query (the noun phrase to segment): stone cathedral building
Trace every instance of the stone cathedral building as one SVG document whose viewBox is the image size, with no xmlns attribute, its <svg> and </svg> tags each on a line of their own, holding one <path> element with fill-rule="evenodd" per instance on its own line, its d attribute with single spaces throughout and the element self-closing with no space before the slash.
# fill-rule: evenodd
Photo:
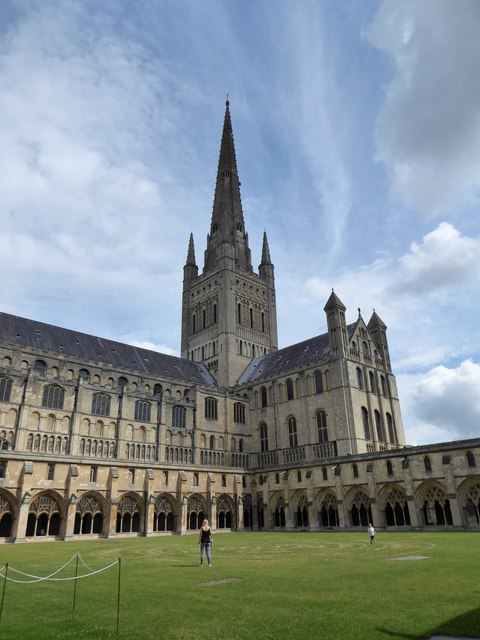
<svg viewBox="0 0 480 640">
<path fill-rule="evenodd" d="M 197 264 L 193 236 L 189 242 L 183 282 L 181 359 L 12 315 L 0 314 L 0 541 L 18 541 L 183 533 L 198 529 L 205 516 L 217 530 L 356 530 L 370 522 L 382 529 L 480 529 L 480 439 L 414 447 L 406 446 L 395 378 L 391 366 L 386 326 L 375 312 L 367 322 L 360 316 L 347 322 L 347 310 L 335 291 L 325 302 L 326 333 L 278 350 L 274 267 L 265 233 L 258 272 L 253 269 L 241 200 L 229 106 L 227 100 L 210 228 L 201 272 Z"/>
</svg>

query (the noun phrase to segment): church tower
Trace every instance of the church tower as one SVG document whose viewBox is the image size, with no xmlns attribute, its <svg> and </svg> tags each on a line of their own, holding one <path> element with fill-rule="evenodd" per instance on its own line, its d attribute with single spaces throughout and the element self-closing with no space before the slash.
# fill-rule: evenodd
<svg viewBox="0 0 480 640">
<path fill-rule="evenodd" d="M 229 105 L 227 99 L 218 167 L 211 223 L 204 258 L 203 272 L 199 275 L 195 257 L 193 236 L 190 237 L 187 258 L 184 268 L 182 311 L 182 357 L 203 362 L 215 376 L 220 386 L 228 387 L 233 385 L 252 358 L 264 355 L 277 349 L 277 331 L 274 274 L 274 267 L 271 261 L 267 237 L 264 232 L 261 262 L 258 274 L 253 271 L 247 233 L 245 229 Z"/>
</svg>

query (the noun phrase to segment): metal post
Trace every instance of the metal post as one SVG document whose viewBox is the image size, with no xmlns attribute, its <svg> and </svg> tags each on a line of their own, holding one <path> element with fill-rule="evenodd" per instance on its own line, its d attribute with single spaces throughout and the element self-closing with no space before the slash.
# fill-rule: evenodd
<svg viewBox="0 0 480 640">
<path fill-rule="evenodd" d="M 73 596 L 72 617 L 72 622 L 74 621 L 76 602 L 77 581 L 78 572 L 79 556 L 78 552 L 77 551 L 76 558 L 76 567 L 75 572 L 74 589 Z"/>
<path fill-rule="evenodd" d="M 116 631 L 118 637 L 119 629 L 120 607 L 120 603 L 121 583 L 121 558 L 119 558 L 118 561 L 118 583 L 117 604 L 117 612 Z"/>
<path fill-rule="evenodd" d="M 3 585 L 1 601 L 0 606 L 0 620 L 1 620 L 3 609 L 4 599 L 8 574 L 8 561 L 5 566 L 4 584 Z"/>
</svg>

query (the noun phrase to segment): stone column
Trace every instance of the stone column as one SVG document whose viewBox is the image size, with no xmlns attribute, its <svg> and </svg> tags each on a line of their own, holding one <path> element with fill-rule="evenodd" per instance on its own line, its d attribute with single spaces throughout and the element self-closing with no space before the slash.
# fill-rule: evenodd
<svg viewBox="0 0 480 640">
<path fill-rule="evenodd" d="M 154 508 L 155 501 L 153 495 L 154 474 L 153 469 L 146 469 L 144 480 L 144 498 L 143 505 L 145 511 L 142 524 L 143 532 L 143 536 L 151 536 L 153 532 Z"/>
<path fill-rule="evenodd" d="M 107 512 L 104 525 L 104 533 L 105 537 L 112 538 L 116 536 L 117 519 L 118 509 L 118 500 L 116 497 L 111 499 L 109 504 L 107 507 Z"/>
<path fill-rule="evenodd" d="M 442 462 L 445 472 L 445 479 L 447 487 L 447 492 L 454 526 L 461 527 L 466 526 L 462 509 L 460 507 L 458 500 L 458 492 L 452 467 L 450 455 L 443 455 Z"/>
<path fill-rule="evenodd" d="M 251 484 L 252 506 L 252 511 L 251 515 L 252 523 L 252 531 L 259 531 L 258 514 L 258 500 L 257 487 L 257 483 L 255 479 L 253 479 Z"/>
<path fill-rule="evenodd" d="M 242 496 L 237 496 L 236 501 L 236 507 L 237 515 L 236 519 L 237 525 L 237 531 L 245 530 L 244 529 L 244 523 L 243 504 L 243 500 Z"/>
<path fill-rule="evenodd" d="M 181 470 L 178 472 L 177 481 L 177 488 L 176 492 L 177 496 L 177 517 L 178 519 L 176 525 L 178 534 L 185 534 L 188 529 L 187 525 L 188 511 L 188 498 L 186 494 L 187 481 L 187 477 L 185 472 Z"/>
<path fill-rule="evenodd" d="M 307 485 L 306 489 L 309 526 L 309 531 L 320 531 L 319 520 L 318 515 L 316 510 L 315 499 L 314 472 L 313 470 L 307 470 L 306 473 L 306 479 Z"/>
<path fill-rule="evenodd" d="M 67 497 L 67 505 L 65 517 L 64 522 L 64 540 L 73 540 L 75 520 L 77 500 L 77 496 L 72 493 L 68 499 Z"/>
<path fill-rule="evenodd" d="M 379 510 L 376 498 L 369 498 L 369 504 L 372 514 L 372 518 L 374 526 L 374 527 L 378 527 L 382 526 L 382 528 L 385 524 L 384 519 L 381 520 L 380 515 L 380 510 Z"/>
<path fill-rule="evenodd" d="M 449 493 L 448 496 L 453 521 L 453 525 L 457 527 L 464 527 L 465 524 L 462 511 L 459 506 L 458 501 L 458 497 L 456 493 Z"/>
<path fill-rule="evenodd" d="M 416 499 L 415 499 L 414 495 L 407 495 L 406 497 L 409 514 L 410 517 L 411 527 L 417 528 L 420 526 L 418 517 L 419 511 L 417 507 Z"/>
<path fill-rule="evenodd" d="M 337 501 L 338 512 L 339 522 L 339 528 L 349 528 L 350 524 L 347 506 L 343 499 Z"/>
<path fill-rule="evenodd" d="M 151 536 L 154 532 L 154 528 L 155 506 L 155 497 L 152 495 L 150 495 L 147 502 L 147 515 L 146 520 L 147 528 L 145 534 L 147 536 Z"/>
<path fill-rule="evenodd" d="M 350 528 L 350 521 L 348 513 L 348 509 L 347 505 L 344 500 L 344 491 L 340 476 L 341 468 L 336 464 L 334 470 L 335 490 L 335 494 L 337 497 L 337 502 L 339 522 L 339 528 Z"/>
<path fill-rule="evenodd" d="M 217 515 L 217 498 L 214 494 L 211 498 L 210 503 L 210 519 L 209 517 L 210 525 L 212 531 L 216 531 Z"/>
<path fill-rule="evenodd" d="M 314 501 L 308 502 L 309 531 L 319 531 L 320 529 L 318 515 L 316 510 Z"/>
<path fill-rule="evenodd" d="M 17 516 L 13 523 L 12 534 L 12 539 L 16 542 L 25 542 L 30 500 L 31 495 L 27 492 L 23 494 L 23 495 L 20 501 L 20 504 Z"/>
<path fill-rule="evenodd" d="M 409 459 L 405 457 L 402 461 L 402 469 L 404 472 L 404 485 L 406 493 L 406 499 L 412 528 L 417 529 L 424 525 L 423 516 L 420 522 L 420 512 L 415 495 L 416 491 L 415 490 L 409 463 Z"/>
<path fill-rule="evenodd" d="M 178 533 L 183 534 L 187 532 L 188 505 L 188 499 L 185 494 L 180 501 L 180 527 Z"/>
<path fill-rule="evenodd" d="M 108 489 L 106 499 L 107 497 L 107 510 L 105 516 L 103 531 L 103 535 L 108 538 L 112 538 L 116 536 L 118 505 L 119 494 L 118 487 L 119 472 L 117 467 L 111 467 L 109 477 Z"/>
</svg>

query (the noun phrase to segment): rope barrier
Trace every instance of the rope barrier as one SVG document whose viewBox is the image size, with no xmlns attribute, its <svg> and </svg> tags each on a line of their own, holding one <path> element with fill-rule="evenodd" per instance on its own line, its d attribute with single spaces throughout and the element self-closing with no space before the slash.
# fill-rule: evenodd
<svg viewBox="0 0 480 640">
<path fill-rule="evenodd" d="M 88 566 L 77 551 L 73 557 L 58 569 L 47 576 L 38 576 L 19 570 L 10 567 L 8 562 L 0 568 L 0 578 L 4 578 L 3 587 L 0 596 L 0 621 L 2 617 L 5 597 L 6 586 L 7 582 L 11 582 L 19 584 L 30 584 L 44 581 L 59 582 L 74 581 L 73 601 L 71 619 L 73 623 L 75 615 L 77 580 L 93 576 L 103 572 L 118 565 L 117 609 L 116 622 L 116 632 L 117 638 L 119 633 L 120 615 L 121 573 L 121 558 L 102 568 L 95 570 Z M 75 571 L 75 576 L 69 577 L 53 577 L 68 566 L 74 560 L 76 560 Z M 33 578 L 28 580 L 20 580 L 10 577 L 9 570 L 27 578 Z M 80 561 L 89 573 L 78 575 L 78 567 Z"/>
<path fill-rule="evenodd" d="M 117 565 L 119 561 L 119 559 L 107 566 L 97 570 L 93 570 L 83 563 L 90 572 L 90 573 L 70 577 L 58 578 L 51 577 L 56 575 L 76 558 L 77 554 L 65 564 L 57 570 L 47 576 L 42 577 L 31 574 L 9 567 L 9 571 L 15 572 L 19 574 L 34 579 L 30 580 L 18 580 L 10 577 L 3 573 L 0 573 L 0 576 L 6 580 L 19 584 L 30 584 L 45 581 L 58 582 L 76 580 L 86 578 L 103 572 Z M 0 571 L 3 571 L 4 566 Z"/>
<path fill-rule="evenodd" d="M 87 565 L 79 553 L 77 553 L 77 556 L 79 560 L 84 566 L 88 571 L 95 571 L 92 568 Z"/>
<path fill-rule="evenodd" d="M 36 579 L 36 580 L 41 581 L 49 578 L 57 574 L 65 568 L 76 558 L 76 553 L 74 556 L 58 569 L 52 573 L 47 576 L 42 577 L 31 574 L 15 569 L 10 566 L 9 570 L 24 576 Z M 35 580 L 30 581 L 34 582 Z"/>
</svg>

